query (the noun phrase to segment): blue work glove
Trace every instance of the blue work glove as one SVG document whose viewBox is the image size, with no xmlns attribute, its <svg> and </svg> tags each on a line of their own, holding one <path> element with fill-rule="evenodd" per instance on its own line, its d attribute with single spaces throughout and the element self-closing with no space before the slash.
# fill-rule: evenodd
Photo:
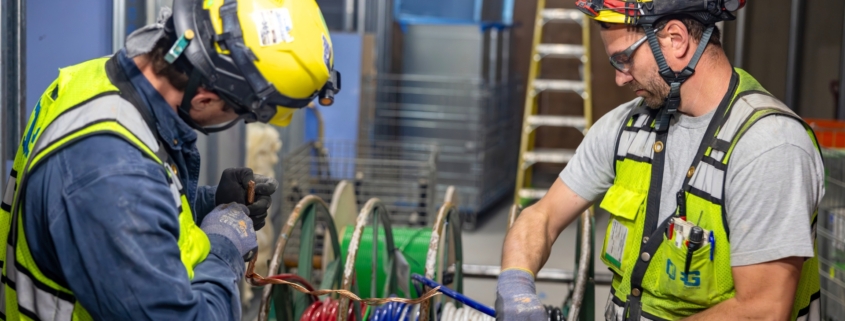
<svg viewBox="0 0 845 321">
<path fill-rule="evenodd" d="M 545 309 L 536 293 L 533 275 L 521 269 L 507 269 L 499 274 L 497 285 L 497 296 L 495 304 L 496 316 L 496 321 L 544 321 L 549 319 Z"/>
<path fill-rule="evenodd" d="M 234 203 L 219 205 L 205 217 L 200 227 L 208 235 L 220 235 L 230 240 L 235 246 L 245 261 L 249 261 L 257 251 L 258 246 L 252 220 L 247 216 L 248 210 L 245 205 Z"/>
</svg>

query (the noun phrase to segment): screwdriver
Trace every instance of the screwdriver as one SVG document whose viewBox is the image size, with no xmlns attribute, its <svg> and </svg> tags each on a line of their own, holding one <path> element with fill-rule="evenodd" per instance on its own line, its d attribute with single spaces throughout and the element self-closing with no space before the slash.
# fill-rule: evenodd
<svg viewBox="0 0 845 321">
<path fill-rule="evenodd" d="M 684 275 L 689 273 L 690 266 L 692 259 L 693 253 L 702 246 L 704 235 L 703 237 L 704 232 L 702 228 L 698 226 L 695 226 L 691 229 L 688 241 L 688 249 L 686 257 Z"/>
</svg>

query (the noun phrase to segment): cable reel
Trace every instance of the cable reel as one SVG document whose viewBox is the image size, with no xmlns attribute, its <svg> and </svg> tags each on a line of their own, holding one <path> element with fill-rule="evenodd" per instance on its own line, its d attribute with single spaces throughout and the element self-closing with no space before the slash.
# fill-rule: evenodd
<svg viewBox="0 0 845 321">
<path fill-rule="evenodd" d="M 370 297 L 377 297 L 377 272 L 380 268 L 378 252 L 378 227 L 380 222 L 384 233 L 387 253 L 387 275 L 384 293 L 397 293 L 397 271 L 396 250 L 392 233 L 389 212 L 381 201 L 377 198 L 372 198 L 362 208 L 358 217 L 348 250 L 343 277 L 342 290 L 350 290 L 355 282 L 355 262 L 364 229 L 371 220 L 372 224 L 373 241 L 371 267 L 371 278 Z M 345 311 L 349 305 L 349 298 L 341 297 L 338 311 Z M 338 315 L 338 320 L 343 321 L 347 320 L 348 315 Z"/>
<path fill-rule="evenodd" d="M 330 262 L 322 262 L 326 272 L 322 276 L 321 289 L 339 288 L 342 282 L 342 275 L 339 269 L 343 267 L 343 259 L 340 254 L 340 247 L 338 239 L 338 233 L 326 202 L 315 195 L 306 195 L 295 207 L 282 229 L 269 265 L 269 272 L 284 275 L 288 272 L 282 261 L 289 237 L 297 226 L 300 230 L 299 257 L 295 275 L 299 276 L 306 284 L 313 281 L 314 263 L 314 249 L 317 223 L 321 224 L 327 232 L 324 241 L 331 243 L 331 249 L 334 259 Z M 258 320 L 268 321 L 271 303 L 277 320 L 299 320 L 319 299 L 314 297 L 291 291 L 290 287 L 270 286 L 264 286 Z M 335 304 L 326 299 L 326 304 Z M 355 310 L 361 310 L 359 305 Z M 358 290 L 353 288 L 353 293 Z"/>
</svg>

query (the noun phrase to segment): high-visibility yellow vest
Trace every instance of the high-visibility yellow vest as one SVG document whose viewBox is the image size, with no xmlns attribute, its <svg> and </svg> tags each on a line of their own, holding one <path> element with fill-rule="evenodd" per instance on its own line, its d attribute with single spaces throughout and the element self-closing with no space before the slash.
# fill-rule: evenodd
<svg viewBox="0 0 845 321">
<path fill-rule="evenodd" d="M 43 94 L 30 117 L 23 141 L 18 149 L 9 181 L 0 208 L 0 239 L 6 240 L 6 246 L 0 246 L 3 285 L 0 289 L 0 312 L 5 320 L 90 320 L 91 316 L 79 303 L 73 292 L 44 275 L 32 257 L 21 218 L 22 193 L 26 188 L 28 174 L 46 159 L 71 143 L 92 135 L 113 135 L 123 139 L 140 150 L 146 156 L 162 165 L 167 174 L 174 200 L 173 206 L 178 208 L 180 228 L 178 242 L 182 261 L 189 277 L 193 279 L 193 268 L 207 257 L 211 246 L 206 235 L 195 223 L 191 208 L 178 177 L 164 158 L 166 154 L 160 146 L 154 133 L 141 113 L 143 106 L 116 59 L 117 57 L 96 59 L 61 69 L 58 77 Z"/>
<path fill-rule="evenodd" d="M 712 233 L 716 241 L 713 249 L 706 234 L 703 247 L 694 252 L 689 273 L 684 273 L 687 251 L 685 246 L 678 247 L 666 235 L 671 218 L 660 222 L 658 209 L 667 134 L 655 131 L 655 112 L 643 106 L 635 108 L 620 131 L 617 141 L 615 168 L 617 177 L 600 205 L 612 214 L 600 258 L 614 273 L 611 298 L 606 311 L 606 318 L 616 320 L 620 315 L 622 320 L 675 320 L 695 314 L 735 296 L 730 256 L 729 232 L 724 204 L 725 197 L 724 182 L 731 155 L 740 138 L 757 121 L 764 117 L 774 115 L 788 116 L 801 122 L 818 150 L 819 146 L 811 128 L 782 103 L 773 97 L 751 76 L 741 69 L 736 69 L 730 86 L 733 90 L 730 103 L 719 107 L 714 116 L 685 179 L 682 189 L 677 195 L 678 207 L 675 216 L 686 216 L 688 222 L 697 222 L 700 227 Z M 817 249 L 814 243 L 815 256 L 804 261 L 801 277 L 792 309 L 792 320 L 805 320 L 809 314 L 819 315 L 819 297 L 820 285 Z M 817 213 L 813 213 L 811 220 L 814 231 Z"/>
</svg>

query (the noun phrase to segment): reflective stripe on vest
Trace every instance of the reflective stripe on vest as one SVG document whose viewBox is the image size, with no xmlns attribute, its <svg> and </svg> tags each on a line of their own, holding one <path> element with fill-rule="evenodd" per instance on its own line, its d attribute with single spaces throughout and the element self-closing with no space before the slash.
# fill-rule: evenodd
<svg viewBox="0 0 845 321">
<path fill-rule="evenodd" d="M 5 281 L 11 288 L 15 289 L 18 305 L 18 309 L 21 314 L 31 319 L 52 320 L 71 320 L 74 307 L 75 299 L 72 294 L 59 291 L 55 291 L 48 292 L 41 288 L 45 287 L 27 273 L 25 269 L 19 267 L 15 260 L 15 256 L 10 254 L 15 252 L 11 246 L 7 246 L 7 263 L 18 268 L 9 269 L 7 277 Z"/>
<path fill-rule="evenodd" d="M 7 185 L 5 188 L 4 196 L 0 205 L 0 209 L 6 211 L 11 212 L 11 205 L 13 201 L 17 183 L 16 178 L 18 173 L 13 169 L 8 180 Z"/>
<path fill-rule="evenodd" d="M 146 156 L 164 166 L 166 175 L 174 201 L 174 206 L 179 212 L 180 229 L 178 239 L 182 260 L 189 278 L 193 278 L 193 268 L 205 259 L 210 250 L 210 244 L 207 237 L 194 222 L 190 206 L 178 177 L 173 174 L 169 166 L 156 155 L 159 145 L 155 136 L 136 107 L 129 101 L 121 97 L 106 68 L 109 58 L 100 58 L 60 70 L 59 77 L 44 94 L 32 114 L 24 139 L 16 157 L 11 179 L 4 194 L 3 205 L 0 209 L 0 239 L 6 239 L 7 246 L 0 247 L 4 286 L 0 286 L 0 312 L 3 319 L 19 320 L 90 320 L 91 316 L 79 303 L 72 292 L 45 276 L 38 267 L 31 255 L 24 232 L 23 223 L 18 222 L 22 200 L 20 196 L 25 189 L 28 173 L 42 162 L 70 143 L 92 135 L 103 134 L 114 135 L 123 139 L 137 148 Z"/>
<path fill-rule="evenodd" d="M 670 221 L 657 222 L 658 227 L 652 235 L 643 235 L 649 204 L 649 188 L 652 184 L 652 162 L 659 153 L 665 153 L 665 141 L 658 141 L 653 128 L 654 114 L 644 107 L 636 107 L 618 134 L 616 150 L 616 177 L 600 206 L 612 213 L 600 258 L 615 273 L 612 284 L 613 290 L 604 316 L 610 320 L 675 320 L 695 314 L 734 296 L 735 292 L 730 261 L 729 233 L 724 206 L 724 182 L 731 154 L 742 135 L 758 120 L 769 115 L 779 115 L 794 118 L 803 124 L 818 149 L 813 131 L 790 110 L 771 96 L 749 75 L 737 68 L 732 83 L 733 95 L 721 105 L 714 116 L 713 133 L 703 146 L 684 181 L 684 187 L 678 194 L 678 208 L 675 215 L 685 215 L 688 222 L 695 222 L 705 230 L 712 231 L 717 243 L 713 249 L 709 242 L 693 254 L 689 273 L 685 273 L 686 247 L 677 248 L 664 232 Z M 819 317 L 819 288 L 818 256 L 805 260 L 792 310 L 792 320 L 814 319 Z M 810 220 L 815 228 L 816 216 L 815 212 Z"/>
</svg>

